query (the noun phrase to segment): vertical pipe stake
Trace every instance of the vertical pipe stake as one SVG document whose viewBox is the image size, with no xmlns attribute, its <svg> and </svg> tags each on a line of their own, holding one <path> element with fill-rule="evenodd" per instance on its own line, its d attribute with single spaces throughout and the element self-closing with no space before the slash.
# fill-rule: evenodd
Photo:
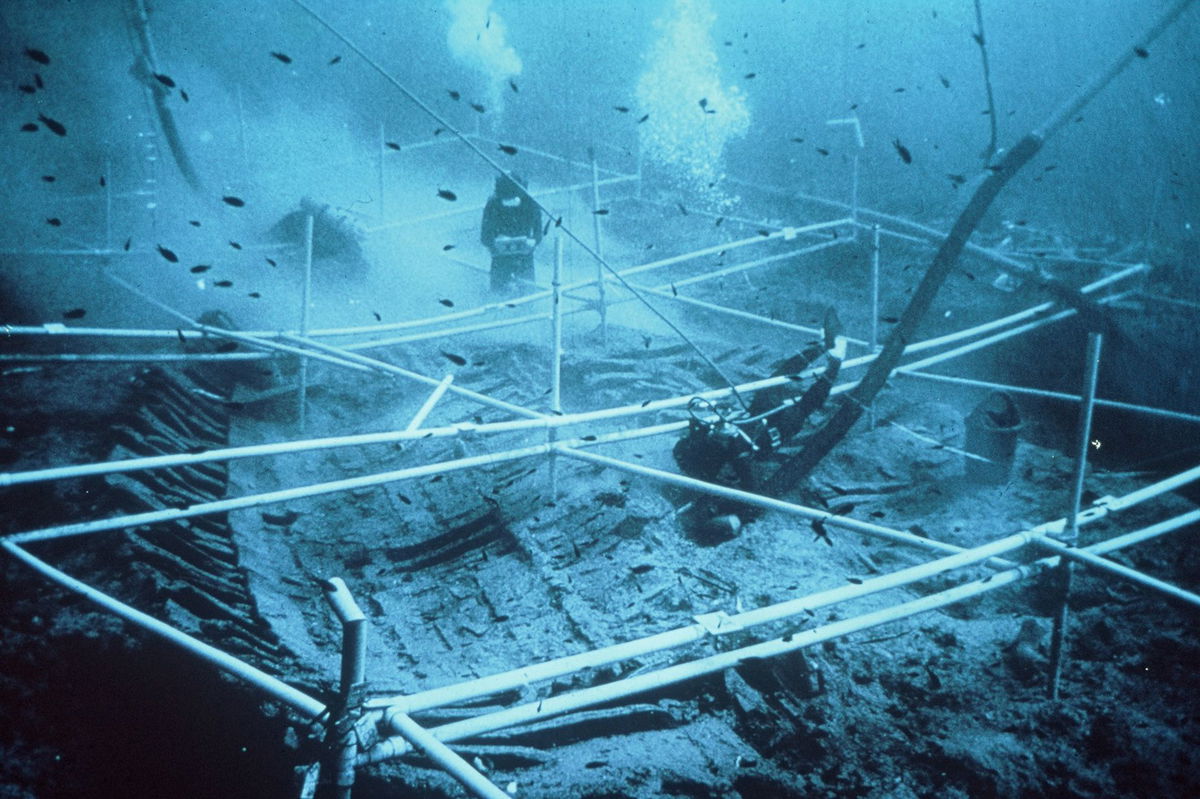
<svg viewBox="0 0 1200 799">
<path fill-rule="evenodd" d="M 313 234 L 314 220 L 311 214 L 306 217 L 305 230 L 305 258 L 303 280 L 301 316 L 299 332 L 301 338 L 307 337 L 309 324 L 309 317 L 311 297 L 311 282 L 313 247 Z M 308 360 L 307 356 L 301 356 L 300 365 L 300 383 L 298 397 L 298 419 L 300 432 L 304 433 L 306 425 L 306 402 L 308 383 Z"/>
</svg>

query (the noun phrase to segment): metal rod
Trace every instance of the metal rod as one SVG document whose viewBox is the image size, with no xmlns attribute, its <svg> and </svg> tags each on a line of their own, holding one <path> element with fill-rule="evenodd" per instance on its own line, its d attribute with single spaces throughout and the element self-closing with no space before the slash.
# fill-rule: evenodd
<svg viewBox="0 0 1200 799">
<path fill-rule="evenodd" d="M 311 297 L 314 217 L 310 214 L 305 217 L 305 244 L 300 325 L 300 337 L 306 337 L 308 332 Z M 297 414 L 299 429 L 302 435 L 306 427 L 306 412 L 308 381 L 308 356 L 301 355 L 299 366 L 299 378 L 300 382 L 297 403 Z"/>
<path fill-rule="evenodd" d="M 875 223 L 872 227 L 872 268 L 870 294 L 871 298 L 871 317 L 869 347 L 872 353 L 877 352 L 879 347 L 878 342 L 879 308 L 880 278 L 880 225 Z"/>
<path fill-rule="evenodd" d="M 1034 540 L 1038 545 L 1055 552 L 1068 559 L 1082 563 L 1096 569 L 1119 576 L 1172 598 L 1200 608 L 1200 596 L 1194 593 L 1084 550 L 1068 546 L 1048 538 L 1041 538 Z"/>
<path fill-rule="evenodd" d="M 594 148 L 589 148 L 592 178 L 592 201 L 594 241 L 594 247 L 597 254 L 603 258 L 602 235 L 601 231 L 600 200 L 599 171 Z M 602 263 L 598 260 L 596 263 L 599 312 L 602 345 L 606 344 L 607 336 L 606 275 Z"/>
<path fill-rule="evenodd" d="M 1200 509 L 1197 509 L 1099 543 L 1084 548 L 1089 552 L 1100 555 L 1140 543 L 1173 531 L 1180 528 L 1200 522 Z"/>
<path fill-rule="evenodd" d="M 242 87 L 239 83 L 236 87 L 236 94 L 240 151 L 241 155 L 243 172 L 247 169 L 249 164 L 247 143 L 245 113 L 244 108 Z"/>
<path fill-rule="evenodd" d="M 339 688 L 339 697 L 342 713 L 356 713 L 361 709 L 355 706 L 355 694 L 362 691 L 365 683 L 366 643 L 366 618 L 355 601 L 348 587 L 339 576 L 326 580 L 323 586 L 326 599 L 342 627 L 342 639 Z M 349 799 L 355 779 L 355 766 L 358 753 L 357 736 L 354 727 L 348 725 L 339 743 L 340 748 L 337 754 L 336 793 L 338 799 Z"/>
<path fill-rule="evenodd" d="M 1072 394 L 987 381 L 937 374 L 903 368 L 894 373 L 901 376 L 995 390 L 1078 403 L 1082 401 L 1083 397 Z M 1094 402 L 1096 406 L 1117 409 L 1150 416 L 1165 418 L 1194 423 L 1200 423 L 1200 416 L 1186 413 L 1122 402 L 1097 398 Z"/>
<path fill-rule="evenodd" d="M 444 376 L 406 427 L 404 431 L 409 432 L 418 430 L 431 412 L 434 407 L 446 392 L 455 377 L 451 372 Z"/>
<path fill-rule="evenodd" d="M 112 186 L 113 178 L 111 157 L 105 156 L 103 179 L 104 183 L 104 220 L 105 224 L 104 245 L 105 250 L 112 250 L 112 203 L 113 199 Z"/>
<path fill-rule="evenodd" d="M 851 221 L 856 224 L 855 237 L 857 236 L 858 210 L 859 176 L 859 153 L 856 151 L 852 159 L 852 178 L 851 201 Z"/>
<path fill-rule="evenodd" d="M 562 236 L 555 233 L 554 264 L 552 282 L 551 369 L 550 405 L 552 414 L 561 416 L 561 377 L 563 317 L 562 309 L 561 282 L 564 252 L 564 242 Z M 557 428 L 547 428 L 547 442 L 551 446 L 549 464 L 551 491 L 551 501 L 556 501 L 558 496 L 558 476 L 556 452 L 553 446 L 557 438 Z"/>
<path fill-rule="evenodd" d="M 474 795 L 483 799 L 513 799 L 507 793 L 501 790 L 460 756 L 405 714 L 394 714 L 389 718 L 392 728 L 410 744 L 424 752 L 431 760 L 457 780 Z"/>
<path fill-rule="evenodd" d="M 1102 346 L 1102 334 L 1089 331 L 1081 406 L 1078 421 L 1076 459 L 1070 501 L 1070 512 L 1065 533 L 1062 537 L 1063 544 L 1074 545 L 1078 538 L 1079 516 L 1089 448 L 1093 410 Z M 1072 562 L 1066 559 L 1058 566 L 1059 602 L 1053 622 L 1047 692 L 1050 699 L 1058 700 L 1066 629 L 1069 612 L 1069 601 L 1072 578 Z"/>
<path fill-rule="evenodd" d="M 52 581 L 82 596 L 110 612 L 263 691 L 274 699 L 290 707 L 308 719 L 315 719 L 326 711 L 325 705 L 282 681 L 226 653 L 192 637 L 72 577 L 41 560 L 19 546 L 11 539 L 0 540 L 0 545 L 12 555 Z"/>
</svg>

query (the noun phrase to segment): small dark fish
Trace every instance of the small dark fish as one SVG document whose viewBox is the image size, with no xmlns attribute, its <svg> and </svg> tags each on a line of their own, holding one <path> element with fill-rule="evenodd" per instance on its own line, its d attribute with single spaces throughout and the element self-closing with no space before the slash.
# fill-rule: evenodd
<svg viewBox="0 0 1200 799">
<path fill-rule="evenodd" d="M 642 402 L 640 407 L 644 407 L 648 406 L 651 402 L 653 400 L 646 400 Z"/>
<path fill-rule="evenodd" d="M 25 84 L 18 85 L 20 91 L 27 94 L 32 94 L 36 93 L 37 89 L 33 86 Z"/>
<path fill-rule="evenodd" d="M 978 32 L 972 32 L 972 37 L 977 44 L 981 47 L 983 47 L 985 42 L 982 33 Z"/>
<path fill-rule="evenodd" d="M 609 214 L 609 210 L 604 208 L 593 211 L 593 215 L 602 216 Z"/>
<path fill-rule="evenodd" d="M 880 316 L 879 320 L 889 324 L 895 324 L 899 322 L 899 318 L 894 316 Z"/>
<path fill-rule="evenodd" d="M 966 181 L 966 176 L 959 174 L 954 174 L 948 173 L 947 176 L 954 185 L 955 187 L 963 185 Z"/>
<path fill-rule="evenodd" d="M 159 73 L 154 73 L 153 77 L 163 85 L 169 88 L 176 88 L 176 82 L 167 75 Z"/>
<path fill-rule="evenodd" d="M 1014 225 L 1019 226 L 1025 226 L 1029 223 L 1028 222 L 1027 220 L 1022 219 L 1015 222 L 1014 221 Z"/>
<path fill-rule="evenodd" d="M 50 62 L 50 58 L 46 53 L 38 49 L 32 48 L 26 48 L 24 51 L 25 55 L 34 61 L 47 66 Z"/>
<path fill-rule="evenodd" d="M 445 128 L 437 128 L 433 131 L 432 135 L 436 137 L 445 132 Z"/>
<path fill-rule="evenodd" d="M 513 156 L 517 155 L 518 151 L 516 147 L 510 145 L 498 144 L 498 149 L 502 152 L 508 155 Z"/>
<path fill-rule="evenodd" d="M 959 271 L 967 278 L 971 281 L 975 281 L 977 280 L 976 276 L 972 273 L 966 270 L 960 269 Z"/>
<path fill-rule="evenodd" d="M 652 338 L 650 336 L 642 334 L 642 338 L 645 349 L 649 349 L 652 342 Z"/>
<path fill-rule="evenodd" d="M 753 79 L 757 76 L 755 72 L 751 72 L 744 75 L 744 79 Z"/>
<path fill-rule="evenodd" d="M 214 281 L 213 285 L 216 287 L 228 288 L 233 286 L 233 282 L 229 280 L 223 280 Z"/>
<path fill-rule="evenodd" d="M 591 769 L 600 768 L 604 766 L 608 765 L 608 761 L 596 760 L 585 763 L 585 769 Z"/>
<path fill-rule="evenodd" d="M 938 77 L 940 81 L 944 88 L 950 88 L 950 81 L 943 75 L 939 73 Z"/>
<path fill-rule="evenodd" d="M 239 344 L 234 341 L 228 341 L 217 345 L 216 352 L 221 353 L 229 353 L 238 350 Z"/>
<path fill-rule="evenodd" d="M 171 263 L 178 263 L 178 256 L 171 250 L 161 245 L 156 245 L 158 253 L 166 260 Z"/>
<path fill-rule="evenodd" d="M 715 220 L 714 225 L 715 227 L 719 227 L 725 221 L 725 217 L 719 217 Z"/>
<path fill-rule="evenodd" d="M 860 578 L 849 576 L 845 579 L 849 582 L 856 585 L 860 585 L 863 584 L 863 580 Z"/>
<path fill-rule="evenodd" d="M 245 207 L 245 202 L 241 198 L 234 196 L 223 196 L 222 199 L 225 203 L 233 207 Z"/>
<path fill-rule="evenodd" d="M 67 129 L 59 122 L 44 115 L 39 113 L 38 118 L 45 126 L 57 135 L 65 137 L 67 134 Z"/>
<path fill-rule="evenodd" d="M 411 499 L 405 495 L 401 493 L 397 492 L 397 497 L 403 502 L 407 505 L 411 505 L 413 504 Z"/>
<path fill-rule="evenodd" d="M 397 151 L 401 150 L 401 146 L 397 143 L 392 141 L 387 141 L 389 142 L 385 142 L 385 146 L 390 149 Z"/>
<path fill-rule="evenodd" d="M 481 114 L 486 112 L 486 107 L 479 103 L 470 103 L 470 107 L 477 112 Z"/>
<path fill-rule="evenodd" d="M 83 318 L 86 314 L 86 310 L 82 308 L 76 308 L 67 311 L 62 314 L 65 319 L 69 319 L 71 320 Z"/>
<path fill-rule="evenodd" d="M 817 147 L 816 150 L 821 156 L 827 156 L 831 153 L 828 149 Z"/>
<path fill-rule="evenodd" d="M 235 241 L 231 240 L 227 243 L 233 248 L 237 250 L 242 250 L 242 245 Z"/>
<path fill-rule="evenodd" d="M 335 65 L 339 63 L 342 59 L 341 55 L 336 55 L 326 64 L 329 66 Z"/>
<path fill-rule="evenodd" d="M 701 98 L 698 102 L 699 107 L 702 109 L 707 109 L 708 103 L 707 98 Z"/>
<path fill-rule="evenodd" d="M 438 197 L 452 202 L 457 200 L 457 195 L 452 191 L 439 188 L 437 192 Z"/>
<path fill-rule="evenodd" d="M 630 108 L 626 106 L 613 106 L 613 109 L 620 113 L 630 113 Z"/>
<path fill-rule="evenodd" d="M 893 140 L 893 145 L 902 160 L 905 164 L 911 164 L 913 159 L 909 150 L 902 144 L 898 138 Z"/>
<path fill-rule="evenodd" d="M 285 54 L 280 52 L 273 51 L 269 54 L 284 64 L 288 64 L 292 63 L 292 58 Z"/>
<path fill-rule="evenodd" d="M 650 571 L 655 567 L 651 564 L 640 564 L 629 568 L 631 572 L 636 575 L 644 574 Z"/>
<path fill-rule="evenodd" d="M 640 124 L 645 122 L 649 119 L 650 115 L 649 112 L 641 117 L 637 120 L 637 124 Z"/>
<path fill-rule="evenodd" d="M 54 227 L 60 227 L 62 224 L 62 220 L 57 217 L 46 218 L 46 223 Z"/>
<path fill-rule="evenodd" d="M 519 89 L 515 81 L 510 79 L 508 82 L 509 88 L 515 93 L 519 93 Z"/>
<path fill-rule="evenodd" d="M 837 516 L 844 516 L 850 514 L 855 509 L 856 505 L 853 503 L 842 503 L 830 509 L 830 513 Z"/>
<path fill-rule="evenodd" d="M 299 519 L 300 513 L 293 511 L 286 511 L 282 513 L 273 513 L 264 511 L 260 513 L 263 521 L 269 524 L 281 526 L 289 526 Z"/>
<path fill-rule="evenodd" d="M 274 259 L 267 257 L 265 257 L 265 261 L 271 266 L 273 267 L 277 267 L 277 263 Z"/>
<path fill-rule="evenodd" d="M 687 216 L 689 213 L 686 207 L 681 203 L 677 202 L 677 207 L 680 211 L 681 215 Z"/>
<path fill-rule="evenodd" d="M 805 138 L 801 137 L 793 137 L 789 140 L 795 143 L 803 143 L 805 142 Z"/>
<path fill-rule="evenodd" d="M 828 535 L 828 531 L 823 520 L 819 519 L 811 519 L 810 525 L 815 535 L 814 540 L 823 540 L 827 545 L 832 546 L 832 542 Z"/>
<path fill-rule="evenodd" d="M 678 297 L 678 292 L 675 284 L 671 282 L 671 288 L 672 296 Z"/>
<path fill-rule="evenodd" d="M 126 239 L 123 246 L 124 251 L 128 252 L 130 250 L 132 241 L 131 237 Z"/>
<path fill-rule="evenodd" d="M 262 296 L 260 292 L 250 292 L 247 296 L 254 299 L 258 299 Z"/>
<path fill-rule="evenodd" d="M 378 312 L 374 311 L 372 311 L 372 313 L 375 319 L 380 322 L 382 321 L 382 317 Z"/>
<path fill-rule="evenodd" d="M 201 264 L 191 267 L 189 271 L 194 274 L 201 274 L 208 271 L 212 268 L 211 265 Z"/>
<path fill-rule="evenodd" d="M 451 99 L 458 102 L 461 98 L 460 92 L 453 90 L 446 90 Z"/>
<path fill-rule="evenodd" d="M 442 251 L 449 251 L 455 248 L 455 244 L 447 244 L 442 246 Z"/>
<path fill-rule="evenodd" d="M 1149 52 L 1143 47 L 1138 46 L 1134 48 L 1136 56 L 1144 59 L 1149 57 Z"/>
<path fill-rule="evenodd" d="M 438 300 L 440 304 L 446 307 L 454 307 L 455 303 L 452 300 L 443 298 Z"/>
<path fill-rule="evenodd" d="M 859 50 L 864 49 L 866 45 L 865 42 L 858 44 L 855 49 Z"/>
<path fill-rule="evenodd" d="M 461 356 L 453 353 L 449 353 L 445 351 L 439 350 L 440 354 L 452 363 L 458 366 L 464 366 L 467 364 L 467 360 Z"/>
<path fill-rule="evenodd" d="M 45 182 L 52 183 L 56 180 L 55 176 L 49 175 L 44 175 L 41 179 Z"/>
<path fill-rule="evenodd" d="M 1049 172 L 1053 171 L 1057 169 L 1057 165 L 1052 164 L 1045 167 L 1043 171 L 1045 172 Z"/>
<path fill-rule="evenodd" d="M 894 88 L 894 93 L 903 93 L 907 90 L 903 87 L 899 87 L 895 89 Z"/>
<path fill-rule="evenodd" d="M 883 518 L 887 515 L 882 511 L 875 510 L 877 511 L 871 511 L 868 515 L 873 518 Z"/>
<path fill-rule="evenodd" d="M 189 220 L 189 224 L 194 227 L 201 227 L 201 222 L 198 220 Z"/>
<path fill-rule="evenodd" d="M 34 78 L 35 84 L 38 89 L 44 89 L 44 83 L 39 73 L 34 73 Z"/>
<path fill-rule="evenodd" d="M 22 125 L 20 129 L 21 132 L 35 132 L 39 130 L 38 124 L 30 122 Z"/>
<path fill-rule="evenodd" d="M 176 329 L 177 336 L 182 346 L 187 344 L 187 340 L 183 333 L 181 329 Z"/>
</svg>

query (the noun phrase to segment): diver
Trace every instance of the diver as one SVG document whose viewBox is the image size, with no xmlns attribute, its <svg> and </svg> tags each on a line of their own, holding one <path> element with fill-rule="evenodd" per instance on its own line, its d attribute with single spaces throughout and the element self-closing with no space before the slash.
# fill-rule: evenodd
<svg viewBox="0 0 1200 799">
<path fill-rule="evenodd" d="M 533 252 L 543 235 L 541 212 L 526 191 L 527 181 L 514 174 L 512 178 L 502 174 L 496 178 L 494 191 L 483 211 L 480 240 L 492 253 L 490 288 L 495 292 L 504 292 L 519 281 L 533 282 L 534 278 Z"/>
</svg>

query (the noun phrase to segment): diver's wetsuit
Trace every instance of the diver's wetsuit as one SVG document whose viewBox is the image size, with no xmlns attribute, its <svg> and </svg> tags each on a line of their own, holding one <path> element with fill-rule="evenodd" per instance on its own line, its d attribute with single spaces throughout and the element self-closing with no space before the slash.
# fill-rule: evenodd
<svg viewBox="0 0 1200 799">
<path fill-rule="evenodd" d="M 480 241 L 491 251 L 498 237 L 507 237 L 532 239 L 535 245 L 542 240 L 541 211 L 521 188 L 508 179 L 499 179 L 495 191 L 483 210 Z M 491 267 L 491 290 L 503 291 L 515 280 L 534 281 L 534 265 L 532 251 L 520 254 L 497 254 L 493 251 Z"/>
</svg>

